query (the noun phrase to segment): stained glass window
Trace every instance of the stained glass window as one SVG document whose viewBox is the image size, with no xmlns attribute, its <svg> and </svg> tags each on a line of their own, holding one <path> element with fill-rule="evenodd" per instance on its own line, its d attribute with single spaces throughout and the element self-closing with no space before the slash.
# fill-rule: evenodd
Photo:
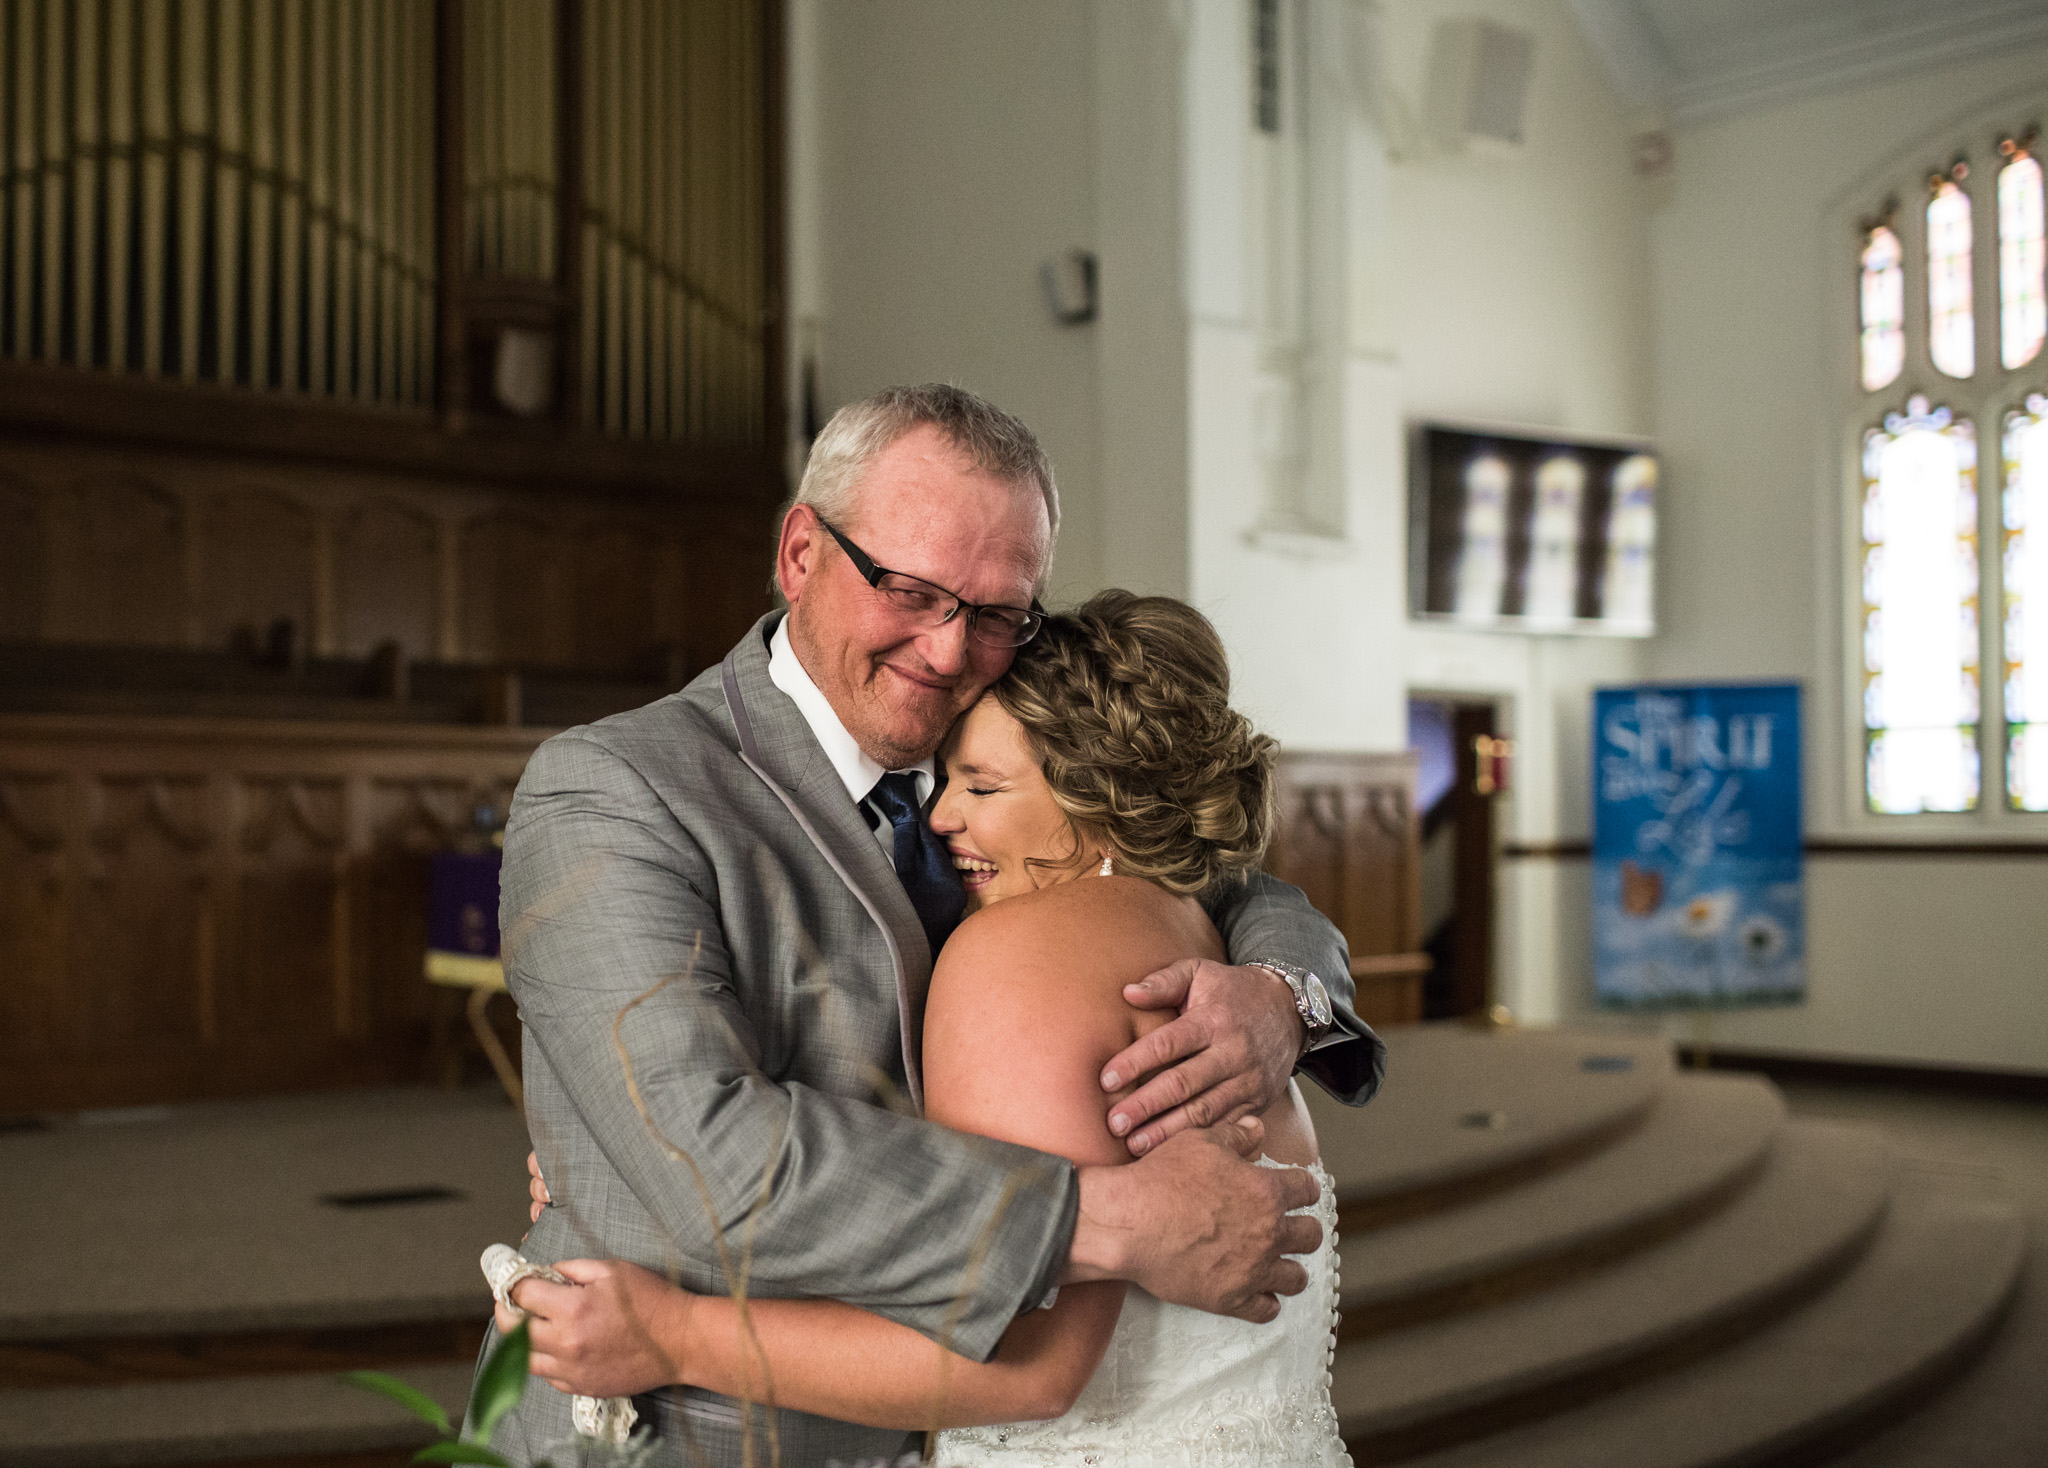
<svg viewBox="0 0 2048 1468">
<path fill-rule="evenodd" d="M 1950 176 L 1937 176 L 1932 182 L 1933 195 L 1926 210 L 1929 291 L 1930 353 L 1935 367 L 1947 376 L 1966 379 L 1975 371 L 1972 265 L 1972 219 L 1970 198 L 1960 186 L 1959 178 L 1967 176 L 1967 167 L 1959 162 Z"/>
<path fill-rule="evenodd" d="M 1901 373 L 1905 356 L 1903 251 L 1896 233 L 1883 223 L 1868 229 L 1860 261 L 1862 384 L 1866 391 L 1875 391 L 1890 385 Z"/>
<path fill-rule="evenodd" d="M 1606 537 L 1607 558 L 1602 587 L 1601 616 L 1619 627 L 1648 631 L 1653 621 L 1652 571 L 1655 531 L 1654 499 L 1657 468 L 1655 459 L 1639 453 L 1621 461 L 1613 470 Z"/>
<path fill-rule="evenodd" d="M 2048 296 L 2044 296 L 2044 225 L 2042 168 L 2024 146 L 2008 141 L 2005 148 L 2009 158 L 1998 178 L 2002 365 L 2009 370 L 2024 366 L 2039 354 L 2048 331 Z"/>
<path fill-rule="evenodd" d="M 1461 533 L 1453 607 L 1455 617 L 1475 621 L 1491 621 L 1500 614 L 1507 567 L 1507 507 L 1511 480 L 1509 465 L 1497 455 L 1487 454 L 1474 458 L 1465 468 Z"/>
<path fill-rule="evenodd" d="M 1529 620 L 1559 624 L 1569 623 L 1577 609 L 1579 539 L 1586 476 L 1584 462 L 1570 455 L 1555 455 L 1539 465 L 1536 474 L 1524 614 Z"/>
<path fill-rule="evenodd" d="M 2036 394 L 2005 416 L 2003 439 L 2004 476 L 2003 525 L 2004 662 L 2008 800 L 2014 809 L 2048 811 L 2048 397 Z"/>
<path fill-rule="evenodd" d="M 1866 793 L 1871 810 L 1887 813 L 1974 810 L 1981 780 L 1975 729 L 1979 718 L 1978 586 L 1975 434 L 1973 424 L 1915 394 L 1903 413 L 1892 413 L 1864 438 L 1862 533 L 1862 623 Z"/>
</svg>

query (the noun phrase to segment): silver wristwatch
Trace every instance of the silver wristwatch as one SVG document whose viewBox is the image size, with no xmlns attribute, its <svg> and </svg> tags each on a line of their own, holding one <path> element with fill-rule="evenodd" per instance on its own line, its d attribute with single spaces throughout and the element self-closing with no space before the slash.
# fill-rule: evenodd
<svg viewBox="0 0 2048 1468">
<path fill-rule="evenodd" d="M 1257 959 L 1250 960 L 1248 966 L 1261 967 L 1275 974 L 1285 982 L 1293 994 L 1298 1012 L 1307 1030 L 1307 1040 L 1303 1047 L 1304 1054 L 1331 1029 L 1334 1022 L 1333 1010 L 1326 990 L 1320 979 L 1312 972 L 1299 966 L 1277 960 Z"/>
</svg>

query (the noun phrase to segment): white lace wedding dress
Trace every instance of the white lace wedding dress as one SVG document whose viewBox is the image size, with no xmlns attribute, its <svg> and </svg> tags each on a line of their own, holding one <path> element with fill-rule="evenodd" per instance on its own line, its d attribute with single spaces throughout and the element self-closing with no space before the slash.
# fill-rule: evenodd
<svg viewBox="0 0 2048 1468">
<path fill-rule="evenodd" d="M 998 1468 L 1251 1468 L 1349 1467 L 1329 1398 L 1338 1288 L 1335 1206 L 1330 1176 L 1316 1165 L 1322 1196 L 1310 1210 L 1324 1225 L 1322 1246 L 1303 1260 L 1310 1280 L 1302 1294 L 1282 1298 L 1278 1321 L 1257 1325 L 1161 1302 L 1131 1285 L 1104 1360 L 1069 1413 L 1050 1421 L 950 1430 L 939 1434 L 936 1463 L 943 1468 L 990 1464 Z"/>
</svg>

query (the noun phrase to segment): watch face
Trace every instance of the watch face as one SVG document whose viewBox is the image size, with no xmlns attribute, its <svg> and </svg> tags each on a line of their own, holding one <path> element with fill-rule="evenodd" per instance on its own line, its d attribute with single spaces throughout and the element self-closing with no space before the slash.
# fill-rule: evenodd
<svg viewBox="0 0 2048 1468">
<path fill-rule="evenodd" d="M 1333 1010 L 1325 987 L 1317 976 L 1310 974 L 1306 981 L 1306 992 L 1310 1013 L 1317 1028 L 1327 1027 L 1333 1023 Z"/>
</svg>

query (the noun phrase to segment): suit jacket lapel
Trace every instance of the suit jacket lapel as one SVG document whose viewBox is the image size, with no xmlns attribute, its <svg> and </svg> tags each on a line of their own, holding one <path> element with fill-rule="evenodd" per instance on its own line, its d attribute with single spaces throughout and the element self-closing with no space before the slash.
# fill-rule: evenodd
<svg viewBox="0 0 2048 1468">
<path fill-rule="evenodd" d="M 921 1059 L 922 1016 L 933 959 L 922 925 L 889 860 L 796 706 L 768 677 L 768 641 L 781 614 L 771 612 L 729 653 L 721 671 L 727 700 L 744 757 L 795 814 L 817 848 L 875 920 L 889 946 L 895 970 L 904 1065 L 913 1103 L 922 1108 Z"/>
</svg>

